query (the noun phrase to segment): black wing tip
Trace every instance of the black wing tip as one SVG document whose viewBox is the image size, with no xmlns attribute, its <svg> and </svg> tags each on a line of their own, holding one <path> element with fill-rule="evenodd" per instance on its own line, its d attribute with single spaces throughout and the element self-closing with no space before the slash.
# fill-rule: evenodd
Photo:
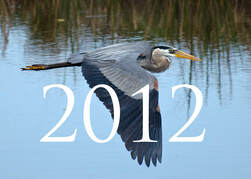
<svg viewBox="0 0 251 179">
<path fill-rule="evenodd" d="M 137 157 L 137 160 L 138 164 L 142 166 L 143 160 L 145 161 L 145 165 L 149 168 L 151 166 L 151 162 L 155 168 L 156 167 L 157 167 L 158 162 L 160 165 L 162 162 L 162 157 L 161 155 L 153 156 L 149 157 L 151 158 L 146 158 L 146 156 L 140 157 L 136 154 L 136 151 L 131 151 L 131 158 L 134 160 L 136 160 Z"/>
<path fill-rule="evenodd" d="M 98 67 L 90 63 L 84 61 L 82 64 L 82 72 L 84 77 L 91 88 L 98 84 L 104 84 L 108 85 L 114 89 L 119 99 L 121 105 L 129 104 L 135 107 L 125 110 L 121 111 L 121 119 L 122 119 L 118 131 L 117 131 L 125 145 L 127 150 L 131 152 L 131 156 L 134 161 L 137 157 L 137 161 L 141 166 L 144 159 L 146 167 L 150 167 L 151 163 L 156 167 L 157 165 L 157 161 L 161 162 L 161 156 L 162 148 L 161 150 L 162 145 L 153 146 L 155 149 L 149 149 L 149 144 L 145 145 L 145 144 L 134 143 L 133 140 L 139 139 L 143 132 L 140 130 L 142 121 L 140 114 L 142 114 L 142 100 L 136 100 L 125 95 L 124 92 L 119 89 L 106 78 L 102 73 Z M 157 89 L 153 89 L 150 93 L 150 99 L 152 102 L 149 107 L 150 116 L 150 123 L 154 126 L 155 130 L 159 131 L 160 135 L 154 136 L 156 133 L 152 133 L 150 137 L 155 140 L 159 140 L 160 144 L 162 142 L 161 131 L 161 117 L 160 113 L 157 109 L 158 103 L 158 93 Z M 104 102 L 103 103 L 110 112 L 113 119 L 113 107 L 111 99 L 107 94 L 106 89 L 99 89 L 95 91 L 95 92 L 100 101 Z M 156 151 L 155 147 L 159 148 Z M 140 106 L 140 108 L 137 107 Z"/>
</svg>

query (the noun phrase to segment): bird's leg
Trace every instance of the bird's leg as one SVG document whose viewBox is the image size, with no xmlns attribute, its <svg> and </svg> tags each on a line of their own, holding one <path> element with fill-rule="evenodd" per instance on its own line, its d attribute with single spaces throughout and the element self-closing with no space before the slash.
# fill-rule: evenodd
<svg viewBox="0 0 251 179">
<path fill-rule="evenodd" d="M 39 64 L 33 64 L 35 65 L 27 66 L 20 69 L 25 70 L 43 70 L 47 69 L 47 66 L 49 65 Z"/>
<path fill-rule="evenodd" d="M 81 66 L 81 63 L 75 63 L 65 62 L 61 62 L 63 63 L 49 64 L 36 64 L 29 66 L 27 66 L 20 69 L 25 70 L 46 70 L 56 68 L 66 67 L 73 66 Z"/>
</svg>

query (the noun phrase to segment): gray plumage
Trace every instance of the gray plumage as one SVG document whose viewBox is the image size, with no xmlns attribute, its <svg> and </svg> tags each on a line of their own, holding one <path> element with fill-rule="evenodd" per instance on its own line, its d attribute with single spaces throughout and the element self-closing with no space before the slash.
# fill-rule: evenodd
<svg viewBox="0 0 251 179">
<path fill-rule="evenodd" d="M 44 70 L 56 68 L 75 66 L 81 66 L 83 75 L 87 82 L 91 88 L 99 84 L 104 84 L 108 85 L 114 89 L 118 97 L 120 104 L 120 123 L 117 131 L 124 143 L 128 151 L 130 151 L 133 159 L 137 159 L 139 164 L 142 164 L 144 159 L 146 166 L 150 166 L 151 161 L 156 167 L 157 161 L 161 162 L 162 154 L 162 139 L 161 118 L 160 109 L 158 103 L 158 81 L 150 72 L 162 72 L 169 68 L 171 61 L 170 57 L 188 58 L 187 59 L 200 61 L 200 59 L 174 48 L 167 46 L 159 46 L 151 47 L 147 42 L 138 42 L 134 43 L 123 43 L 112 45 L 81 53 L 76 53 L 71 55 L 66 62 L 46 65 L 46 64 L 39 65 L 37 64 L 23 68 L 23 70 Z M 142 95 L 140 94 L 133 96 L 132 95 L 146 85 L 149 85 L 149 131 L 150 139 L 159 141 L 155 143 L 147 142 L 135 143 L 134 140 L 140 140 L 142 137 L 142 124 L 143 112 Z M 103 103 L 110 112 L 113 119 L 113 106 L 111 98 L 108 92 L 104 88 L 100 88 L 95 91 L 97 96 Z"/>
<path fill-rule="evenodd" d="M 137 63 L 137 59 L 139 55 L 145 52 L 151 51 L 151 47 L 146 43 L 142 42 L 139 42 L 134 44 L 126 43 L 121 44 L 113 45 L 89 52 L 84 55 L 84 62 L 97 66 L 103 75 L 113 83 L 117 87 L 121 90 L 125 92 L 129 96 L 130 96 L 137 91 L 143 87 L 148 84 L 150 85 L 150 89 L 154 89 L 154 83 L 155 77 L 146 71 Z M 138 95 L 132 98 L 139 98 L 139 95 Z"/>
<path fill-rule="evenodd" d="M 161 161 L 162 149 L 161 117 L 158 106 L 158 98 L 157 79 L 143 68 L 141 66 L 138 60 L 138 56 L 142 55 L 151 57 L 151 47 L 146 43 L 141 42 L 132 44 L 126 43 L 106 47 L 85 53 L 82 65 L 83 76 L 84 76 L 91 88 L 98 84 L 104 84 L 112 86 L 118 96 L 121 108 L 121 112 L 120 123 L 118 131 L 127 148 L 131 153 L 133 159 L 137 158 L 140 165 L 144 159 L 147 166 L 149 166 L 151 159 L 154 165 L 157 165 L 157 160 Z M 135 143 L 134 140 L 138 140 L 142 138 L 142 95 L 131 96 L 136 92 L 149 83 L 150 90 L 149 93 L 150 99 L 149 110 L 150 138 L 153 140 L 159 141 L 155 143 L 142 142 L 144 143 Z M 98 97 L 110 111 L 113 118 L 113 108 L 111 100 L 106 90 L 102 89 L 95 90 L 95 92 Z M 151 58 L 148 58 L 150 64 Z"/>
</svg>

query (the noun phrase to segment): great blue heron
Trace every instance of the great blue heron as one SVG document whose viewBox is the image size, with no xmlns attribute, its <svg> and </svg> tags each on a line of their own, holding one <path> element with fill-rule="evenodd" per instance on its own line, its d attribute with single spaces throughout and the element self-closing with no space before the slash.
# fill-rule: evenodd
<svg viewBox="0 0 251 179">
<path fill-rule="evenodd" d="M 177 57 L 200 61 L 200 59 L 169 46 L 159 46 L 151 47 L 147 42 L 137 42 L 135 43 L 121 43 L 112 45 L 76 55 L 74 55 L 67 60 L 67 62 L 45 65 L 32 65 L 21 69 L 26 70 L 45 70 L 55 68 L 71 66 L 82 66 L 82 73 L 91 88 L 99 84 L 106 84 L 113 88 L 117 94 L 120 104 L 121 109 L 120 122 L 117 132 L 121 137 L 128 151 L 130 151 L 133 159 L 137 159 L 139 164 L 142 164 L 144 158 L 146 166 L 150 166 L 150 160 L 156 167 L 157 161 L 161 162 L 162 154 L 162 139 L 161 118 L 160 109 L 158 103 L 158 79 L 145 70 L 158 73 L 165 71 L 169 66 L 171 62 L 170 57 Z M 149 93 L 149 133 L 150 139 L 159 141 L 157 142 L 144 142 L 138 143 L 132 141 L 142 139 L 142 96 L 137 95 L 133 96 L 131 95 L 149 83 L 150 90 Z M 109 110 L 113 118 L 113 107 L 111 99 L 108 92 L 104 88 L 100 88 L 95 91 L 97 96 Z"/>
</svg>

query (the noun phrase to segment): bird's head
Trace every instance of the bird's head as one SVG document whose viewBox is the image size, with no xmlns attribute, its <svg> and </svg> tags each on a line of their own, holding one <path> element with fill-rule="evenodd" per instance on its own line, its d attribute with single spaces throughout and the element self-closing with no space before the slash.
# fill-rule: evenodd
<svg viewBox="0 0 251 179">
<path fill-rule="evenodd" d="M 161 58 L 165 57 L 166 61 L 167 59 L 169 63 L 171 62 L 170 57 L 174 57 L 183 58 L 196 61 L 200 61 L 202 60 L 198 58 L 187 53 L 172 47 L 168 46 L 156 46 L 152 48 L 152 56 L 156 56 L 157 58 Z"/>
<path fill-rule="evenodd" d="M 149 70 L 147 71 L 155 72 L 157 73 L 162 72 L 169 68 L 169 66 L 171 62 L 171 57 L 175 57 L 188 59 L 191 60 L 200 61 L 202 60 L 198 58 L 182 51 L 172 47 L 168 46 L 154 46 L 149 52 L 149 49 L 147 50 L 143 53 L 138 56 L 137 61 L 143 68 Z"/>
</svg>

